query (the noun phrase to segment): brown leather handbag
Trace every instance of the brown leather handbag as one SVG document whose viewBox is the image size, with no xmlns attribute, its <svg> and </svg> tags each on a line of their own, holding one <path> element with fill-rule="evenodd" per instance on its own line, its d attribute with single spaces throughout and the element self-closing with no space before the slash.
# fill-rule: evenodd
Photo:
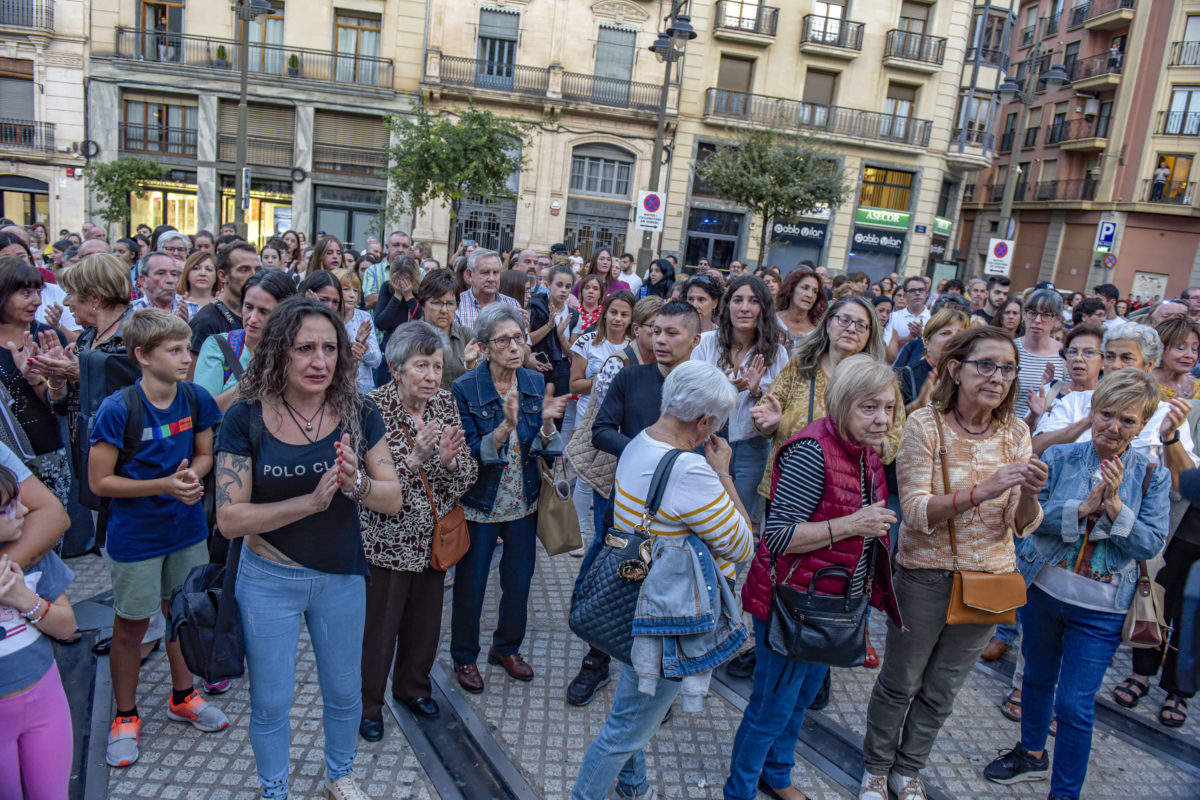
<svg viewBox="0 0 1200 800">
<path fill-rule="evenodd" d="M 462 506 L 456 503 L 453 509 L 441 519 L 437 519 L 437 508 L 424 468 L 417 468 L 421 478 L 435 521 L 433 532 L 431 554 L 431 565 L 435 570 L 446 571 L 464 556 L 470 545 L 470 536 Z M 406 425 L 400 425 L 412 450 L 413 442 Z"/>
<path fill-rule="evenodd" d="M 962 570 L 958 568 L 958 553 L 953 516 L 946 521 L 953 558 L 952 586 L 946 617 L 946 625 L 972 624 L 993 625 L 1011 625 L 1016 623 L 1016 609 L 1026 604 L 1026 586 L 1023 577 L 1016 571 L 1008 573 L 991 573 Z M 939 459 L 941 467 L 944 494 L 950 494 L 944 432 L 940 412 L 934 411 L 939 437 Z"/>
</svg>

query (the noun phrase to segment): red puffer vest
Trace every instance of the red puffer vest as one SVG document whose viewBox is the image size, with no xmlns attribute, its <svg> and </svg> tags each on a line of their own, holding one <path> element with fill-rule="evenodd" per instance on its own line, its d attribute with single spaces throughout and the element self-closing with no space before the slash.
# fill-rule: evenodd
<svg viewBox="0 0 1200 800">
<path fill-rule="evenodd" d="M 846 439 L 829 417 L 823 417 L 806 426 L 778 449 L 772 471 L 772 497 L 780 477 L 779 456 L 789 446 L 802 439 L 814 439 L 820 444 L 824 459 L 824 488 L 820 499 L 809 521 L 815 522 L 835 519 L 853 514 L 863 507 L 860 474 L 865 456 L 865 467 L 870 473 L 877 501 L 887 501 L 887 489 L 882 463 L 874 449 L 855 444 Z M 865 539 L 855 536 L 838 541 L 833 546 L 801 554 L 787 554 L 776 558 L 777 579 L 782 579 L 797 565 L 787 585 L 805 590 L 816 571 L 825 566 L 838 565 L 853 571 L 862 555 Z M 759 545 L 742 591 L 743 607 L 756 619 L 767 622 L 773 590 L 770 566 L 771 555 L 763 540 Z M 896 625 L 900 625 L 900 618 L 891 583 L 889 538 L 883 537 L 876 549 L 871 604 L 887 613 Z M 844 590 L 844 580 L 833 577 L 822 577 L 815 588 L 822 594 L 841 594 Z"/>
</svg>

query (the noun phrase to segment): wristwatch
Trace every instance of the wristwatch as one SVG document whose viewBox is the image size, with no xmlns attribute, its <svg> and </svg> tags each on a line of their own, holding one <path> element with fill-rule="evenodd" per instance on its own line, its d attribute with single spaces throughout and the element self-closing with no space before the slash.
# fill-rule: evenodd
<svg viewBox="0 0 1200 800">
<path fill-rule="evenodd" d="M 1160 436 L 1160 443 L 1164 446 L 1169 446 L 1174 444 L 1180 441 L 1180 434 L 1177 428 L 1170 439 L 1162 439 Z"/>
</svg>

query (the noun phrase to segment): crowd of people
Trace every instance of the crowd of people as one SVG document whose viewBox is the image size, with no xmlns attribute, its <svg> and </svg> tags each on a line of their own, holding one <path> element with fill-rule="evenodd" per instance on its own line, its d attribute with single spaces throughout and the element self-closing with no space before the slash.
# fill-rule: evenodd
<svg viewBox="0 0 1200 800">
<path fill-rule="evenodd" d="M 1162 584 L 1169 641 L 1136 649 L 1114 701 L 1134 707 L 1160 672 L 1162 726 L 1183 726 L 1190 697 L 1177 673 L 1183 585 L 1200 552 L 1200 513 L 1192 509 L 1200 415 L 1191 401 L 1200 385 L 1200 288 L 1138 310 L 1108 284 L 1069 297 L 1047 284 L 1013 295 L 1007 278 L 948 280 L 934 289 L 927 277 L 830 275 L 824 266 L 681 269 L 673 257 L 654 260 L 640 276 L 629 253 L 516 250 L 502 254 L 465 240 L 444 267 L 402 231 L 353 251 L 334 237 L 287 232 L 258 249 L 229 230 L 188 235 L 164 225 L 110 245 L 102 227 L 50 245 L 43 229 L 0 225 L 0 663 L 1 797 L 65 797 L 70 771 L 70 715 L 49 642 L 78 640 L 64 558 L 100 546 L 112 580 L 115 619 L 108 651 L 115 700 L 105 759 L 116 770 L 138 762 L 142 722 L 138 671 L 159 644 L 171 594 L 196 567 L 224 562 L 232 576 L 250 689 L 249 737 L 264 798 L 288 797 L 290 725 L 301 624 L 312 642 L 323 705 L 325 791 L 334 800 L 366 798 L 352 776 L 357 739 L 383 739 L 385 690 L 419 717 L 439 716 L 429 675 L 440 644 L 443 588 L 453 586 L 448 652 L 462 690 L 483 693 L 481 621 L 492 571 L 498 573 L 498 615 L 485 658 L 513 680 L 530 681 L 539 667 L 522 657 L 539 536 L 545 498 L 546 469 L 568 460 L 581 587 L 631 535 L 651 534 L 633 569 L 641 581 L 630 650 L 612 651 L 575 628 L 590 647 L 575 675 L 561 675 L 569 705 L 587 705 L 622 661 L 610 714 L 586 752 L 571 793 L 576 800 L 658 797 L 643 752 L 681 694 L 683 714 L 698 711 L 716 666 L 754 685 L 731 749 L 724 798 L 803 798 L 791 779 L 804 714 L 829 702 L 831 668 L 878 668 L 868 707 L 860 800 L 924 800 L 921 772 L 973 664 L 1020 648 L 1016 677 L 995 712 L 1021 721 L 1020 740 L 983 770 L 997 784 L 1050 779 L 1049 800 L 1080 798 L 1090 755 L 1096 693 L 1117 651 L 1139 578 Z M 218 697 L 231 683 L 194 677 L 176 641 L 165 641 L 172 685 L 165 717 L 213 733 L 229 726 Z M 844 602 L 849 628 L 795 623 L 789 608 L 828 597 Z M 94 509 L 86 547 L 69 546 L 72 504 Z M 866 633 L 870 605 L 888 620 L 882 655 Z"/>
</svg>

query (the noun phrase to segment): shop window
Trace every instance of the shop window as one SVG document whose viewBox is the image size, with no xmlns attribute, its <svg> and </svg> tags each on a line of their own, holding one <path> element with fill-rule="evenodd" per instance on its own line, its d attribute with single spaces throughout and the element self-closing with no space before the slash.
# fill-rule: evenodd
<svg viewBox="0 0 1200 800">
<path fill-rule="evenodd" d="M 860 205 L 877 208 L 905 211 L 909 210 L 914 173 L 874 167 L 864 167 L 863 172 Z"/>
</svg>

